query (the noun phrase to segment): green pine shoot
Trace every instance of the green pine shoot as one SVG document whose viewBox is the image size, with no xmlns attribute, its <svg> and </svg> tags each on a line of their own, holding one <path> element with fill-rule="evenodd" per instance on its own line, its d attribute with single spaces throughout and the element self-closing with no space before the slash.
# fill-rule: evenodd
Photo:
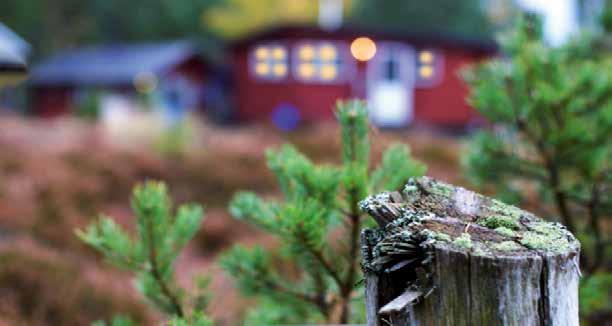
<svg viewBox="0 0 612 326">
<path fill-rule="evenodd" d="M 244 294 L 258 298 L 258 307 L 247 313 L 247 324 L 257 325 L 279 323 L 343 323 L 363 321 L 363 303 L 358 284 L 361 280 L 359 238 L 364 218 L 358 207 L 358 202 L 369 193 L 385 189 L 392 190 L 400 188 L 411 177 L 424 175 L 426 167 L 413 159 L 408 148 L 402 145 L 393 145 L 384 153 L 381 164 L 371 173 L 370 168 L 370 152 L 368 114 L 365 104 L 359 101 L 338 102 L 336 115 L 341 127 L 343 165 L 316 165 L 291 145 L 285 145 L 277 150 L 267 150 L 268 166 L 276 175 L 283 197 L 282 201 L 265 200 L 251 192 L 238 192 L 230 204 L 230 212 L 235 218 L 246 221 L 277 237 L 279 241 L 278 249 L 270 249 L 259 246 L 252 248 L 237 245 L 221 258 L 222 267 L 233 277 Z"/>
</svg>

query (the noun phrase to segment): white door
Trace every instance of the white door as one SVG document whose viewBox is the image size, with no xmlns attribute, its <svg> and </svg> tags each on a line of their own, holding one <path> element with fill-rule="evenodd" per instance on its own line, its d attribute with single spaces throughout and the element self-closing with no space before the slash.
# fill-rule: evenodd
<svg viewBox="0 0 612 326">
<path fill-rule="evenodd" d="M 367 95 L 370 112 L 370 118 L 374 124 L 383 127 L 400 127 L 409 124 L 413 117 L 413 102 L 415 67 L 414 49 L 404 44 L 392 42 L 381 42 L 378 46 L 377 53 L 368 63 L 366 76 L 367 80 Z"/>
</svg>

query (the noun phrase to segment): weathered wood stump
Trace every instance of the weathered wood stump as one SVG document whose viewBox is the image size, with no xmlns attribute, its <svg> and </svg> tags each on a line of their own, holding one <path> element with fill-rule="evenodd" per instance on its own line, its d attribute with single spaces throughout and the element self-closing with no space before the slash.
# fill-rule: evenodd
<svg viewBox="0 0 612 326">
<path fill-rule="evenodd" d="M 379 224 L 380 228 L 364 230 L 362 234 L 363 267 L 366 277 L 367 325 L 578 325 L 578 261 L 580 245 L 576 238 L 560 224 L 547 222 L 525 211 L 464 189 L 424 177 L 409 182 L 402 192 L 381 193 L 364 200 L 361 205 Z"/>
</svg>

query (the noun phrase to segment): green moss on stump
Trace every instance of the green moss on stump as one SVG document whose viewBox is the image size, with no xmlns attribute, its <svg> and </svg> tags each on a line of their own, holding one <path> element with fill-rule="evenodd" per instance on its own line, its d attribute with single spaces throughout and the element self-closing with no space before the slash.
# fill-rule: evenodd
<svg viewBox="0 0 612 326">
<path fill-rule="evenodd" d="M 502 227 L 512 230 L 519 230 L 518 220 L 512 217 L 502 216 L 490 216 L 486 218 L 480 224 L 487 227 L 492 229 L 496 229 Z"/>
<path fill-rule="evenodd" d="M 514 231 L 506 227 L 502 226 L 495 228 L 495 231 L 498 233 L 507 237 L 513 237 L 516 235 Z"/>
<path fill-rule="evenodd" d="M 493 243 L 492 246 L 495 250 L 502 251 L 512 251 L 521 250 L 522 248 L 519 244 L 513 241 L 503 241 L 505 242 L 497 243 Z"/>
<path fill-rule="evenodd" d="M 457 237 L 453 242 L 454 245 L 467 249 L 472 249 L 473 245 L 470 234 L 468 233 L 462 233 L 461 236 Z"/>
</svg>

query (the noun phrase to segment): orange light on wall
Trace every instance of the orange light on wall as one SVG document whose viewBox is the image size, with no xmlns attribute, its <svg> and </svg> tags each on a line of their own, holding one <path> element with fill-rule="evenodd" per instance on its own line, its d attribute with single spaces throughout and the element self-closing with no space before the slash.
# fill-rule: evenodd
<svg viewBox="0 0 612 326">
<path fill-rule="evenodd" d="M 371 39 L 366 37 L 358 37 L 351 43 L 350 50 L 354 58 L 360 61 L 367 61 L 373 58 L 376 53 L 376 46 L 375 42 Z"/>
</svg>

